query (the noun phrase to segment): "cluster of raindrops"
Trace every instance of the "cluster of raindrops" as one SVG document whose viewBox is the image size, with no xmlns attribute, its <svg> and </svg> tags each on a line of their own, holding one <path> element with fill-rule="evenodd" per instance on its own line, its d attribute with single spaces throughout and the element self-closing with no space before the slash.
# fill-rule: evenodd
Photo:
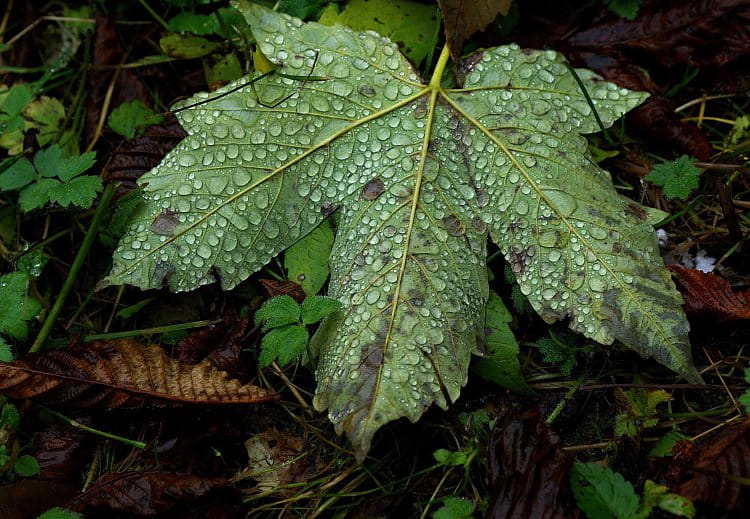
<svg viewBox="0 0 750 519">
<path fill-rule="evenodd" d="M 370 407 L 374 421 L 380 424 L 399 416 L 417 417 L 434 401 L 445 406 L 439 387 L 441 381 L 454 400 L 466 380 L 469 357 L 482 330 L 481 316 L 487 298 L 486 259 L 486 226 L 479 215 L 488 202 L 488 192 L 472 184 L 466 150 L 465 126 L 459 126 L 447 106 L 438 107 L 429 136 L 436 151 L 420 160 L 422 142 L 399 148 L 393 159 L 398 166 L 381 169 L 382 175 L 367 183 L 360 193 L 344 205 L 331 265 L 331 294 L 341 300 L 345 310 L 337 337 L 321 357 L 319 365 L 319 394 L 324 394 L 333 422 Z M 415 105 L 384 119 L 386 128 L 392 119 L 419 126 L 429 115 Z M 377 368 L 378 388 L 370 383 Z M 425 139 L 425 133 L 420 130 L 415 137 Z M 370 362 L 376 356 L 377 366 Z"/>
<path fill-rule="evenodd" d="M 521 289 L 538 312 L 549 321 L 571 317 L 571 327 L 606 344 L 625 333 L 615 327 L 629 320 L 632 328 L 642 327 L 641 336 L 647 343 L 659 323 L 636 323 L 632 315 L 643 315 L 645 307 L 672 306 L 675 291 L 664 290 L 664 279 L 644 279 L 644 272 L 664 270 L 648 225 L 628 214 L 626 199 L 617 194 L 607 173 L 596 166 L 586 154 L 586 142 L 579 134 L 599 129 L 592 112 L 562 57 L 553 51 L 522 51 L 514 44 L 484 52 L 467 74 L 464 88 L 449 92 L 457 104 L 477 121 L 482 128 L 470 128 L 465 144 L 474 169 L 475 183 L 487 189 L 492 210 L 481 213 L 493 237 L 515 273 Z M 643 100 L 644 95 L 599 80 L 590 71 L 579 71 L 601 118 L 607 125 Z M 642 289 L 646 287 L 651 297 L 644 297 Z"/>
<path fill-rule="evenodd" d="M 172 289 L 183 290 L 219 280 L 224 288 L 232 288 L 320 222 L 343 197 L 359 191 L 375 167 L 396 161 L 407 167 L 413 159 L 400 153 L 419 129 L 415 121 L 383 117 L 371 128 L 361 122 L 418 92 L 417 76 L 394 44 L 373 33 L 335 32 L 322 26 L 301 25 L 298 20 L 274 15 L 258 24 L 259 40 L 265 42 L 264 52 L 288 74 L 299 74 L 298 79 L 275 75 L 258 80 L 248 77 L 211 93 L 202 93 L 177 105 L 179 119 L 190 135 L 155 168 L 141 179 L 149 206 L 116 251 L 112 280 L 156 288 L 166 280 Z M 320 75 L 324 80 L 299 80 L 309 74 Z M 170 214 L 169 232 L 164 232 L 164 214 Z"/>
<path fill-rule="evenodd" d="M 492 113 L 503 114 L 510 119 L 506 123 L 532 120 L 547 127 L 537 128 L 543 133 L 550 133 L 552 123 L 557 123 L 555 133 L 571 132 L 586 133 L 601 131 L 589 104 L 561 54 L 551 50 L 522 50 L 516 43 L 481 51 L 481 59 L 467 58 L 467 62 L 476 61 L 465 77 L 463 88 L 470 92 L 490 93 Z M 604 125 L 608 126 L 628 111 L 641 103 L 649 95 L 641 92 L 634 92 L 605 81 L 587 69 L 577 69 L 576 73 L 586 86 L 587 91 Z"/>
</svg>

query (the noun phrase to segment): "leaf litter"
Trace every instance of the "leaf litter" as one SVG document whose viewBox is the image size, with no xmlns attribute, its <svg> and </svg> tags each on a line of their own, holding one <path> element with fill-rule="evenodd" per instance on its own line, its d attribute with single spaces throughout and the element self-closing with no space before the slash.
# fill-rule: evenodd
<svg viewBox="0 0 750 519">
<path fill-rule="evenodd" d="M 75 419 L 88 426 L 96 426 L 154 443 L 143 451 L 133 451 L 88 433 L 79 441 L 82 430 L 62 423 L 47 436 L 40 436 L 40 443 L 27 443 L 33 432 L 45 431 L 48 417 L 35 416 L 40 405 L 16 400 L 18 407 L 16 425 L 7 438 L 7 452 L 0 444 L 0 465 L 7 455 L 37 456 L 41 470 L 49 466 L 48 477 L 71 482 L 74 487 L 29 478 L 12 483 L 13 474 L 0 470 L 4 487 L 0 507 L 10 501 L 9 518 L 19 513 L 33 517 L 53 506 L 69 506 L 72 492 L 98 481 L 106 482 L 102 489 L 117 489 L 112 495 L 123 498 L 100 500 L 96 506 L 83 500 L 79 509 L 88 514 L 127 509 L 129 514 L 144 512 L 186 517 L 213 516 L 240 517 L 251 508 L 257 517 L 275 517 L 278 512 L 305 515 L 347 510 L 348 515 L 366 517 L 382 515 L 403 517 L 432 514 L 436 518 L 488 514 L 488 503 L 477 496 L 490 495 L 485 476 L 487 432 L 497 420 L 496 432 L 503 430 L 513 419 L 503 420 L 505 404 L 498 403 L 496 390 L 472 375 L 461 399 L 446 413 L 429 410 L 418 424 L 393 423 L 376 436 L 371 455 L 362 467 L 353 465 L 345 443 L 335 438 L 322 417 L 314 413 L 309 405 L 315 383 L 305 367 L 293 363 L 278 370 L 273 367 L 258 373 L 265 387 L 272 387 L 281 393 L 283 407 L 263 406 L 228 406 L 217 410 L 210 407 L 178 406 L 176 411 L 161 411 L 155 415 L 146 411 L 102 413 L 93 406 L 76 411 L 63 405 L 60 410 L 74 413 Z M 607 354 L 595 353 L 602 349 L 583 337 L 563 334 L 562 325 L 551 329 L 530 313 L 527 299 L 516 285 L 512 292 L 501 281 L 503 267 L 510 270 L 499 257 L 501 252 L 490 245 L 488 275 L 491 287 L 507 302 L 513 301 L 512 320 L 476 318 L 486 326 L 483 332 L 507 358 L 511 373 L 520 377 L 520 369 L 541 402 L 541 412 L 561 439 L 558 447 L 569 459 L 574 452 L 580 462 L 596 461 L 614 473 L 619 472 L 630 482 L 642 505 L 670 507 L 670 492 L 682 492 L 686 481 L 704 476 L 709 478 L 694 488 L 719 488 L 747 477 L 737 460 L 742 458 L 741 450 L 725 449 L 725 460 L 709 456 L 709 448 L 718 439 L 721 444 L 727 424 L 736 422 L 729 393 L 733 393 L 738 404 L 745 405 L 748 360 L 741 347 L 745 334 L 742 320 L 725 321 L 719 326 L 705 326 L 722 318 L 723 309 L 709 312 L 711 319 L 695 318 L 690 304 L 685 307 L 692 322 L 691 340 L 706 347 L 695 350 L 698 366 L 710 365 L 710 370 L 701 372 L 709 384 L 704 386 L 669 384 L 669 374 L 652 363 L 640 361 L 618 348 L 608 348 Z M 707 45 L 700 39 L 709 27 L 730 27 L 735 23 L 742 25 L 741 5 L 720 2 L 688 24 L 696 30 L 678 30 L 673 33 L 653 31 L 648 35 L 654 50 L 628 45 L 602 51 L 606 46 L 573 49 L 558 43 L 535 43 L 527 46 L 559 49 L 577 65 L 587 65 L 621 87 L 651 92 L 652 96 L 623 123 L 618 123 L 609 132 L 615 143 L 605 142 L 597 135 L 589 137 L 597 161 L 614 156 L 601 163 L 611 171 L 618 190 L 634 199 L 672 213 L 671 220 L 660 225 L 678 245 L 687 243 L 717 258 L 710 267 L 732 283 L 725 286 L 717 280 L 700 281 L 693 292 L 708 305 L 742 293 L 748 285 L 742 261 L 747 255 L 729 239 L 740 239 L 745 228 L 744 217 L 747 183 L 741 172 L 746 137 L 741 130 L 744 105 L 741 95 L 725 99 L 715 95 L 741 92 L 746 76 L 732 39 L 742 44 L 741 32 L 719 31 Z M 126 229 L 126 220 L 140 207 L 138 190 L 118 202 L 117 212 L 86 261 L 91 270 L 75 282 L 79 302 L 83 300 L 83 308 L 68 303 L 62 315 L 72 329 L 98 333 L 109 330 L 106 320 L 110 305 L 117 316 L 112 323 L 115 330 L 133 330 L 145 326 L 160 329 L 162 325 L 202 319 L 215 323 L 186 339 L 184 331 L 163 332 L 161 340 L 169 354 L 174 343 L 174 357 L 191 364 L 207 362 L 244 381 L 254 378 L 262 332 L 253 328 L 253 312 L 267 296 L 291 294 L 301 303 L 306 295 L 297 285 L 281 286 L 282 280 L 293 278 L 286 258 L 269 263 L 259 275 L 273 277 L 275 289 L 265 295 L 257 276 L 240 284 L 230 293 L 223 294 L 213 287 L 205 287 L 186 296 L 154 292 L 145 296 L 135 289 L 109 289 L 93 295 L 90 305 L 86 295 L 92 283 L 106 267 L 104 263 L 114 242 Z M 49 259 L 48 266 L 30 276 L 25 286 L 25 300 L 39 301 L 42 309 L 38 317 L 27 320 L 28 340 L 7 336 L 8 351 L 23 358 L 27 343 L 45 319 L 47 309 L 54 303 L 54 293 L 60 274 L 64 277 L 70 249 L 79 245 L 81 234 L 68 232 L 63 240 L 55 237 L 74 221 L 74 228 L 85 231 L 91 212 L 78 213 L 49 207 L 19 217 L 14 209 L 16 193 L 0 193 L 0 256 L 10 263 L 2 271 L 10 271 L 14 252 L 52 234 L 54 241 L 42 243 L 38 250 Z M 111 102 L 105 109 L 109 110 L 133 98 L 117 97 L 124 91 L 140 91 L 146 85 L 147 93 L 134 96 L 150 106 L 198 90 L 203 79 L 213 75 L 201 69 L 201 60 L 153 66 L 146 64 L 158 62 L 154 57 L 141 58 L 144 52 L 154 51 L 151 42 L 158 41 L 161 30 L 158 23 L 151 23 L 146 33 L 151 36 L 133 46 L 132 32 L 129 25 L 131 16 L 149 19 L 148 12 L 134 5 L 127 13 L 113 12 L 107 30 L 127 47 L 130 66 L 122 70 Z M 260 494 L 243 468 L 246 454 L 242 448 L 243 440 L 265 431 L 272 431 L 267 435 L 269 452 L 273 451 L 274 431 L 280 431 L 295 442 L 293 450 L 279 456 L 281 470 L 291 466 L 296 472 L 275 490 Z M 700 169 L 707 167 L 697 192 L 684 202 L 662 198 L 661 190 L 640 181 L 654 162 L 666 162 L 684 153 L 700 158 Z M 547 15 L 564 33 L 570 10 L 565 7 L 537 9 L 536 4 L 513 5 L 511 15 L 489 22 L 486 32 L 467 38 L 462 54 L 469 56 L 479 48 L 491 48 L 503 40 L 520 17 L 522 31 L 511 36 L 511 40 L 530 32 L 549 38 L 554 30 L 524 30 L 532 13 L 536 21 Z M 65 93 L 55 79 L 44 93 L 59 101 L 64 110 L 55 109 L 48 132 L 34 145 L 34 135 L 26 135 L 23 146 L 33 153 L 57 142 L 66 150 L 66 155 L 74 155 L 91 141 L 77 142 L 72 127 L 81 128 L 77 118 L 88 110 L 76 110 L 80 99 L 70 100 L 74 92 Z M 613 438 L 613 426 L 621 409 L 611 405 L 619 391 L 629 392 L 636 389 L 646 392 L 667 391 L 672 397 L 668 408 L 663 403 L 654 414 L 637 419 L 643 423 L 657 421 L 657 425 L 644 431 L 635 441 L 626 436 Z M 161 147 L 162 135 L 176 145 L 184 136 L 181 127 L 172 116 L 170 135 L 159 134 L 149 143 L 149 132 L 159 127 L 148 127 L 144 138 L 147 145 L 155 144 L 142 164 L 138 165 L 145 156 L 121 154 L 132 181 L 128 187 L 133 188 L 138 176 L 157 165 L 169 146 Z M 198 6 L 195 11 L 180 8 L 158 13 L 171 22 L 176 13 L 185 13 L 184 21 L 200 13 L 202 24 L 220 29 L 222 36 L 213 29 L 206 36 L 211 42 L 220 42 L 219 38 L 232 37 L 231 52 L 244 56 L 233 17 L 226 17 L 224 27 L 208 6 Z M 188 481 L 178 499 L 161 499 L 158 489 L 150 499 L 143 492 L 149 485 L 133 484 L 122 490 L 109 480 L 108 474 L 131 475 L 126 478 L 134 482 L 148 478 L 149 468 L 169 480 L 171 474 Z M 697 6 L 647 2 L 639 6 L 635 24 L 655 28 L 693 10 Z M 37 65 L 32 49 L 45 42 L 34 29 L 2 55 L 8 64 L 32 67 Z M 707 60 L 700 70 L 689 65 L 684 69 L 669 62 L 667 57 L 679 48 L 660 50 L 661 42 L 675 38 L 695 47 L 693 54 Z M 118 62 L 116 55 L 113 62 L 74 76 L 77 82 L 81 77 L 96 78 L 86 82 L 93 92 L 99 84 L 97 101 L 91 106 L 98 110 Z M 573 35 L 616 21 L 602 3 L 580 8 L 585 17 L 579 20 Z M 233 484 L 243 494 L 217 489 L 195 502 L 189 494 L 202 495 L 201 485 L 192 483 L 193 479 L 217 477 L 226 481 L 236 473 Z M 721 490 L 722 500 L 701 497 L 700 490 L 688 495 L 696 501 L 699 514 L 719 513 L 706 502 L 711 502 L 719 508 L 744 506 L 729 494 Z M 36 16 L 50 13 L 30 3 L 15 2 L 7 38 L 17 29 L 17 19 L 29 25 Z M 104 126 L 104 133 L 94 147 L 102 164 L 110 162 L 110 151 L 121 139 Z M 381 177 L 361 193 L 376 203 L 389 193 L 389 183 Z M 433 467 L 435 448 L 459 455 L 462 461 L 458 465 Z M 327 82 L 316 80 L 313 70 L 301 70 L 302 77 L 289 80 L 305 88 L 319 88 Z M 47 346 L 65 346 L 70 334 L 61 319 Z M 325 245 L 308 258 L 303 254 L 297 257 L 299 268 L 304 269 L 306 260 L 327 267 L 319 258 L 328 255 Z M 722 215 L 733 203 L 736 215 L 731 237 L 725 236 Z M 258 94 L 251 97 L 273 107 L 282 98 L 267 92 L 256 83 Z M 460 87 L 461 71 L 455 69 L 444 75 L 444 89 Z M 317 20 L 321 15 L 324 3 L 310 3 L 312 7 L 298 12 L 308 20 Z M 512 416 L 519 416 L 530 406 L 528 398 L 513 396 Z M 334 231 L 338 229 L 340 218 L 332 204 L 325 204 L 320 210 L 327 215 Z M 73 69 L 88 58 L 81 51 L 62 73 L 62 77 Z M 709 62 L 722 54 L 730 58 L 721 70 L 713 69 Z M 533 345 L 548 334 L 555 348 L 537 349 Z M 2 399 L 0 425 L 13 414 L 5 411 L 14 405 Z M 684 266 L 694 267 L 704 256 L 686 254 Z M 573 514 L 569 487 L 563 482 L 558 491 L 565 493 L 569 512 Z M 177 228 L 171 223 L 176 215 L 167 213 L 166 226 L 156 226 L 166 232 Z M 721 186 L 725 195 L 718 210 L 713 191 Z M 93 12 L 85 10 L 72 14 L 66 9 L 65 16 L 93 17 Z M 295 2 L 280 2 L 278 10 L 287 12 L 295 7 Z M 31 80 L 31 76 L 10 74 L 11 82 Z M 32 483 L 25 491 L 32 499 L 20 499 L 22 483 Z M 534 498 L 529 495 L 527 505 L 520 496 L 515 506 L 531 506 Z M 533 442 L 533 434 L 516 435 L 517 440 Z M 409 46 L 406 34 L 398 46 L 408 51 Z M 313 296 L 321 273 L 307 290 Z M 445 230 L 456 229 L 453 221 L 444 222 Z M 425 62 L 435 64 L 439 49 Z M 659 13 L 671 10 L 678 16 L 670 18 Z M 90 386 L 88 394 L 102 394 L 95 386 Z M 664 68 L 649 57 L 649 53 L 664 62 Z M 710 116 L 723 117 L 727 123 L 712 121 Z M 22 448 L 16 455 L 10 451 L 14 444 Z M 19 262 L 16 267 L 19 273 L 28 271 Z M 361 477 L 366 471 L 379 481 Z M 20 259 L 37 257 L 35 250 Z M 53 500 L 38 498 L 52 494 L 58 497 Z M 151 2 L 158 12 L 164 4 Z M 741 495 L 743 487 L 735 485 L 733 489 Z M 727 39 L 730 45 L 720 46 L 721 39 Z M 60 451 L 55 450 L 56 439 L 60 440 Z M 739 173 L 731 174 L 731 166 L 736 166 Z M 646 136 L 644 140 L 633 140 L 633 136 Z M 73 433 L 68 441 L 63 430 Z M 657 439 L 658 451 L 650 448 Z M 53 22 L 64 29 L 66 22 Z M 288 463 L 299 455 L 302 461 Z M 669 481 L 670 490 L 660 484 Z M 99 111 L 94 120 L 103 120 Z M 652 215 L 653 222 L 659 218 L 658 213 Z M 151 301 L 145 306 L 137 305 L 143 301 Z M 81 49 L 90 43 L 84 39 Z M 702 283 L 710 287 L 702 292 Z M 680 114 L 673 111 L 680 104 Z M 710 159 L 715 150 L 721 153 Z M 60 131 L 67 135 L 59 140 Z M 244 36 L 253 39 L 246 30 Z M 121 306 L 129 312 L 119 312 Z M 517 346 L 511 342 L 514 334 Z M 136 77 L 141 85 L 132 82 Z"/>
</svg>

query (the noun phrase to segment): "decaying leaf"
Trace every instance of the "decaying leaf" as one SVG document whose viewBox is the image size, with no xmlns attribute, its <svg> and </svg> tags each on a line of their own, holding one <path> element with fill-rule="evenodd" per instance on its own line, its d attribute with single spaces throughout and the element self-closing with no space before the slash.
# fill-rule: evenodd
<svg viewBox="0 0 750 519">
<path fill-rule="evenodd" d="M 750 6 L 743 0 L 715 0 L 711 2 L 651 2 L 636 20 L 609 19 L 575 34 L 567 40 L 573 45 L 593 48 L 597 47 L 620 46 L 646 53 L 665 65 L 672 67 L 679 63 L 687 63 L 699 66 L 721 66 L 750 52 Z"/>
<path fill-rule="evenodd" d="M 712 441 L 704 445 L 696 456 L 697 462 L 687 470 L 692 473 L 692 477 L 677 487 L 675 492 L 693 501 L 703 501 L 721 509 L 732 510 L 749 503 L 747 481 L 750 476 L 750 419 L 746 419 L 741 425 L 726 429 Z M 745 481 L 737 481 L 740 477 Z"/>
<path fill-rule="evenodd" d="M 567 477 L 574 458 L 561 450 L 559 437 L 544 423 L 537 410 L 515 419 L 510 417 L 494 426 L 490 448 L 490 503 L 487 518 L 531 517 L 543 519 L 567 519 L 579 516 L 568 493 Z"/>
<path fill-rule="evenodd" d="M 269 297 L 274 297 L 280 295 L 288 295 L 300 304 L 305 299 L 306 295 L 302 287 L 297 283 L 293 281 L 281 281 L 270 279 L 260 279 L 259 281 L 266 291 Z"/>
<path fill-rule="evenodd" d="M 164 399 L 177 402 L 206 404 L 255 403 L 275 400 L 276 394 L 268 390 L 232 379 L 206 361 L 193 365 L 184 364 L 168 357 L 160 347 L 143 345 L 129 340 L 113 340 L 87 344 L 79 347 L 31 354 L 13 363 L 0 363 L 0 393 L 11 398 L 33 398 L 50 403 L 65 403 L 81 407 L 97 405 L 108 409 L 142 404 L 142 397 Z"/>
<path fill-rule="evenodd" d="M 457 61 L 460 57 L 464 42 L 475 33 L 484 29 L 500 14 L 506 15 L 511 7 L 512 0 L 437 0 L 442 12 L 444 21 L 444 28 L 447 44 L 450 49 L 452 58 Z"/>
<path fill-rule="evenodd" d="M 187 135 L 173 115 L 167 115 L 161 124 L 148 127 L 144 134 L 134 139 L 121 142 L 112 152 L 103 172 L 109 181 L 118 181 L 122 183 L 121 191 L 127 191 L 134 188 L 137 180 L 141 175 L 155 166 L 161 161 L 165 154 Z"/>
<path fill-rule="evenodd" d="M 713 316 L 720 320 L 727 320 L 750 319 L 750 290 L 735 292 L 728 281 L 714 274 L 670 264 L 669 269 L 674 273 L 679 286 L 683 289 L 683 296 L 685 300 L 685 308 L 688 313 L 705 313 Z"/>
<path fill-rule="evenodd" d="M 563 58 L 553 51 L 529 51 L 510 45 L 477 52 L 458 64 L 455 89 L 441 87 L 449 56 L 444 48 L 432 78 L 426 82 L 390 41 L 376 34 L 307 23 L 240 0 L 237 4 L 250 24 L 260 50 L 284 73 L 303 77 L 313 72 L 319 80 L 297 80 L 271 74 L 248 86 L 249 76 L 220 90 L 185 101 L 178 116 L 189 135 L 159 166 L 141 178 L 145 201 L 114 255 L 112 272 L 101 285 L 126 283 L 153 289 L 165 282 L 177 292 L 219 280 L 224 289 L 231 289 L 314 228 L 337 208 L 340 214 L 330 265 L 329 295 L 341 301 L 342 309 L 323 322 L 315 408 L 327 411 L 339 433 L 345 430 L 362 458 L 368 450 L 374 433 L 382 425 L 403 416 L 415 422 L 433 402 L 445 408 L 466 382 L 469 360 L 484 332 L 484 310 L 487 299 L 486 244 L 488 233 L 511 265 L 521 289 L 533 307 L 548 323 L 568 318 L 571 328 L 606 345 L 618 339 L 644 356 L 651 356 L 692 381 L 701 380 L 691 362 L 681 301 L 662 262 L 647 210 L 616 193 L 609 177 L 587 154 L 584 134 L 600 130 L 592 111 Z M 646 97 L 605 82 L 588 70 L 577 71 L 603 123 L 609 125 Z M 170 236 L 151 231 L 152 224 L 167 211 L 179 221 Z"/>
<path fill-rule="evenodd" d="M 211 478 L 160 471 L 147 471 L 145 472 L 114 472 L 107 474 L 104 478 L 76 497 L 66 506 L 77 511 L 108 510 L 141 516 L 157 517 L 178 505 L 184 505 L 212 491 L 226 486 L 229 481 L 225 478 L 215 477 Z"/>
<path fill-rule="evenodd" d="M 288 431 L 281 431 L 271 428 L 248 438 L 245 444 L 248 456 L 248 465 L 247 470 L 249 477 L 255 480 L 259 491 L 283 495 L 294 495 L 295 488 L 283 488 L 287 485 L 307 481 L 314 475 L 313 462 L 319 462 L 313 449 L 306 449 L 303 437 Z"/>
</svg>

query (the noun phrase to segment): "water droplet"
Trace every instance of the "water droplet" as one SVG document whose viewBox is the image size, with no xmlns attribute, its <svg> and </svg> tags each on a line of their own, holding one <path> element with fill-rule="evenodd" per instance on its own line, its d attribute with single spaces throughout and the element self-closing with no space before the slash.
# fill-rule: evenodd
<svg viewBox="0 0 750 519">
<path fill-rule="evenodd" d="M 188 153 L 183 152 L 179 157 L 178 161 L 181 166 L 186 167 L 190 167 L 196 165 L 198 161 L 195 156 L 195 155 Z"/>
</svg>

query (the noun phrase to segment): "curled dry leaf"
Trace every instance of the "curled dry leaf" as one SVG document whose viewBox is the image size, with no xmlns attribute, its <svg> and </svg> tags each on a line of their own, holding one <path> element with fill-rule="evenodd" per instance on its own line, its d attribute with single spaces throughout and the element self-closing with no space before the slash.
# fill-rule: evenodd
<svg viewBox="0 0 750 519">
<path fill-rule="evenodd" d="M 690 479 L 677 486 L 676 492 L 692 501 L 701 501 L 722 509 L 731 510 L 750 504 L 748 489 L 745 483 L 737 481 L 737 478 L 744 478 L 746 482 L 750 475 L 750 419 L 747 419 L 739 426 L 726 429 L 710 443 L 705 444 L 696 456 L 697 462 L 687 470 L 692 473 Z"/>
<path fill-rule="evenodd" d="M 460 57 L 464 41 L 477 32 L 483 30 L 500 14 L 507 15 L 513 0 L 437 0 L 443 16 L 445 37 L 451 53 L 452 58 L 457 62 Z"/>
<path fill-rule="evenodd" d="M 542 421 L 539 412 L 535 410 L 516 418 L 508 418 L 494 428 L 490 445 L 490 479 L 491 483 L 490 504 L 486 518 L 529 517 L 544 519 L 565 519 L 578 517 L 578 512 L 566 492 L 568 488 L 567 477 L 574 458 L 561 450 L 559 437 Z"/>
<path fill-rule="evenodd" d="M 80 512 L 96 509 L 100 510 L 105 509 L 141 516 L 157 516 L 179 505 L 185 505 L 215 489 L 225 487 L 229 481 L 225 478 L 210 478 L 159 471 L 135 472 L 110 473 L 88 490 L 75 497 L 67 506 L 72 509 Z"/>
<path fill-rule="evenodd" d="M 274 297 L 280 295 L 288 295 L 300 303 L 305 299 L 306 295 L 301 285 L 293 281 L 279 281 L 271 279 L 259 279 L 260 282 L 270 297 Z"/>
<path fill-rule="evenodd" d="M 104 168 L 104 173 L 109 181 L 118 181 L 122 182 L 121 191 L 126 192 L 135 188 L 138 178 L 159 163 L 165 155 L 187 135 L 173 114 L 167 114 L 161 124 L 149 126 L 141 136 L 121 142 L 113 151 L 108 162 Z"/>
<path fill-rule="evenodd" d="M 716 275 L 675 265 L 669 265 L 669 269 L 674 273 L 678 285 L 683 289 L 684 307 L 687 313 L 692 314 L 705 313 L 710 314 L 720 320 L 731 320 L 750 319 L 750 290 L 739 292 L 734 292 L 729 282 Z"/>
<path fill-rule="evenodd" d="M 0 393 L 11 398 L 33 398 L 49 403 L 65 403 L 81 407 L 96 405 L 110 409 L 125 406 L 141 406 L 143 397 L 163 399 L 176 402 L 205 404 L 256 403 L 274 400 L 277 396 L 274 392 L 230 378 L 206 361 L 191 366 L 169 358 L 159 346 L 144 346 L 129 339 L 97 342 L 70 349 L 31 354 L 14 363 L 0 364 Z"/>
</svg>

